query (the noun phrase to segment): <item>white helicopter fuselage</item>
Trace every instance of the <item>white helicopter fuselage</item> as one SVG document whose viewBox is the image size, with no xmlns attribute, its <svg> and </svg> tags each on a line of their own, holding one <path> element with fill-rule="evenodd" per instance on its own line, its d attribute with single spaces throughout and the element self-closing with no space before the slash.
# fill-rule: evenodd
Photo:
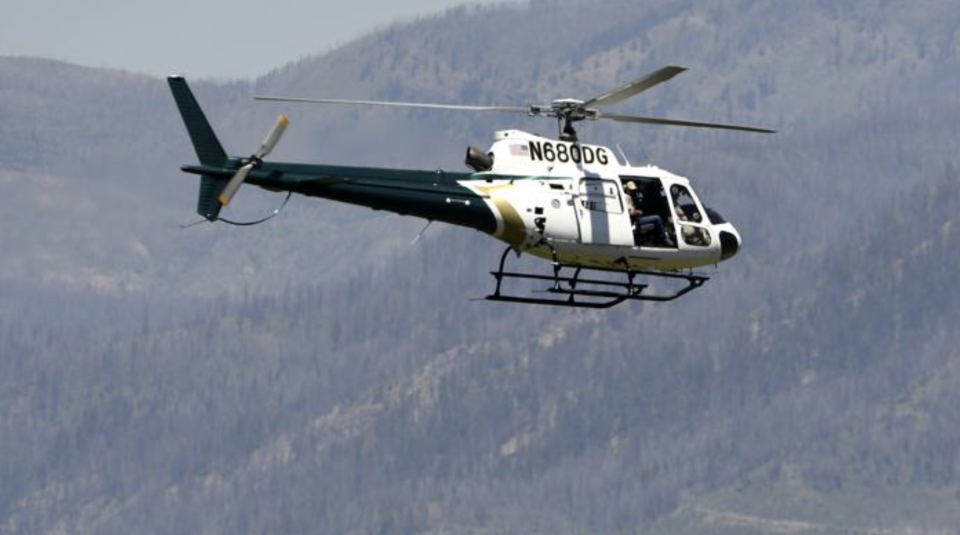
<svg viewBox="0 0 960 535">
<path fill-rule="evenodd" d="M 734 226 L 703 206 L 687 179 L 655 166 L 634 167 L 622 161 L 607 147 L 555 140 L 516 130 L 498 131 L 489 152 L 493 159 L 493 167 L 460 184 L 480 195 L 497 218 L 497 230 L 494 236 L 512 245 L 518 251 L 553 260 L 554 251 L 563 264 L 622 269 L 625 261 L 631 269 L 671 271 L 716 264 L 736 253 L 740 244 L 740 237 Z M 637 204 L 637 197 L 631 197 L 625 187 L 639 187 L 644 193 L 640 206 L 647 217 L 644 224 L 630 213 L 630 207 Z M 657 216 L 665 229 L 660 233 L 648 216 Z"/>
</svg>

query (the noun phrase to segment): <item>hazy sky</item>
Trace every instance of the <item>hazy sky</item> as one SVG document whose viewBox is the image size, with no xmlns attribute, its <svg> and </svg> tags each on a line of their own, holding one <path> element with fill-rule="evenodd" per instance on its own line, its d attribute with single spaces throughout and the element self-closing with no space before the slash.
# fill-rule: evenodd
<svg viewBox="0 0 960 535">
<path fill-rule="evenodd" d="M 193 76 L 240 77 L 254 76 L 304 56 L 322 52 L 396 20 L 404 20 L 463 4 L 489 4 L 490 0 L 349 0 L 343 1 L 307 0 L 4 0 L 0 15 L 0 55 L 37 56 L 64 60 L 85 65 L 113 67 L 159 75 L 181 73 Z"/>
</svg>

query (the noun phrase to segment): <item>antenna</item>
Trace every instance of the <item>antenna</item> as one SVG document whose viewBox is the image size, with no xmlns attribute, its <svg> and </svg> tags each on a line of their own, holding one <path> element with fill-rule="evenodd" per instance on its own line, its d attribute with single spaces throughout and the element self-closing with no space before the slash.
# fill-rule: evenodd
<svg viewBox="0 0 960 535">
<path fill-rule="evenodd" d="M 631 166 L 631 165 L 621 146 L 617 143 L 615 146 L 623 159 L 627 167 Z"/>
</svg>

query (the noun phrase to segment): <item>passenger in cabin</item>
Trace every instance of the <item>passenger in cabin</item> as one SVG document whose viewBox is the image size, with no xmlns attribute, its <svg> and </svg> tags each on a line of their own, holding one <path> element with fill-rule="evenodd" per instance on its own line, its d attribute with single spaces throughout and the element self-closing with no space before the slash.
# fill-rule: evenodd
<svg viewBox="0 0 960 535">
<path fill-rule="evenodd" d="M 655 239 L 655 244 L 664 244 L 669 245 L 665 232 L 665 229 L 662 218 L 657 214 L 644 216 L 641 207 L 643 200 L 643 196 L 634 181 L 629 181 L 624 184 L 625 197 L 627 201 L 628 212 L 630 216 L 636 244 L 640 245 L 642 241 L 642 236 L 651 230 L 653 231 Z"/>
</svg>

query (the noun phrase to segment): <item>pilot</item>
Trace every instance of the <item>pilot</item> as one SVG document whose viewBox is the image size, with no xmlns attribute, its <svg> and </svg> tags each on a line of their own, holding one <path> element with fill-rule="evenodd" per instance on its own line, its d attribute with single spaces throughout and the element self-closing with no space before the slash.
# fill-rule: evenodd
<svg viewBox="0 0 960 535">
<path fill-rule="evenodd" d="M 634 181 L 628 181 L 624 186 L 624 190 L 626 194 L 628 213 L 632 221 L 635 235 L 639 237 L 643 232 L 642 228 L 646 225 L 652 225 L 656 238 L 659 243 L 667 243 L 664 224 L 661 216 L 655 214 L 644 216 L 641 207 L 643 197 Z"/>
</svg>

